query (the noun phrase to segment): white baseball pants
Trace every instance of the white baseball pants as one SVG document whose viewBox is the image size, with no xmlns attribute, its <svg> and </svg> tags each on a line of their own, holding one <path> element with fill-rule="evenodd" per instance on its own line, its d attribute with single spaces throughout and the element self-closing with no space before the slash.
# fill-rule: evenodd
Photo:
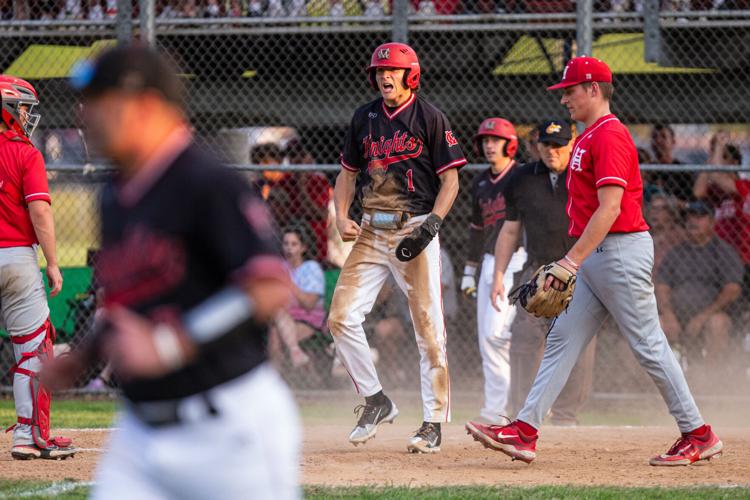
<svg viewBox="0 0 750 500">
<path fill-rule="evenodd" d="M 366 315 L 370 312 L 387 277 L 392 274 L 397 284 L 407 296 L 420 356 L 421 392 L 423 404 L 424 422 L 450 422 L 449 380 L 446 350 L 446 332 L 443 314 L 439 238 L 435 237 L 423 252 L 409 262 L 401 262 L 396 258 L 395 250 L 401 240 L 426 219 L 427 215 L 412 218 L 399 230 L 374 229 L 369 224 L 369 214 L 364 214 L 362 222 L 362 231 L 345 263 L 336 286 L 329 314 L 329 325 L 339 359 L 350 375 L 358 392 L 366 397 L 382 390 L 362 324 Z"/>
<path fill-rule="evenodd" d="M 30 334 L 40 328 L 50 315 L 42 276 L 35 247 L 0 248 L 0 308 L 2 323 L 11 336 L 17 337 Z M 16 372 L 13 378 L 13 391 L 17 417 L 31 419 L 33 410 L 33 395 L 30 389 L 30 380 L 27 374 Z M 15 362 L 20 361 L 24 353 L 36 352 L 46 335 L 42 334 L 22 344 L 13 344 Z M 18 423 L 13 431 L 13 445 L 33 444 L 31 425 Z M 35 356 L 22 362 L 19 367 L 37 373 L 41 367 L 41 360 Z"/>
<path fill-rule="evenodd" d="M 504 286 L 506 294 L 499 302 L 500 312 L 491 305 L 489 297 L 493 281 L 495 260 L 494 255 L 484 254 L 477 290 L 477 320 L 478 340 L 484 377 L 484 405 L 479 415 L 490 421 L 501 422 L 499 416 L 505 415 L 510 383 L 510 352 L 511 332 L 510 327 L 516 315 L 516 306 L 508 304 L 507 294 L 512 290 L 514 274 L 521 270 L 526 260 L 525 248 L 521 247 L 513 255 L 504 276 Z"/>
<path fill-rule="evenodd" d="M 201 395 L 187 397 L 178 412 L 184 421 L 168 427 L 151 427 L 139 420 L 127 407 L 119 417 L 112 432 L 107 451 L 98 469 L 91 497 L 95 500 L 220 499 L 232 500 L 249 498 L 267 500 L 300 498 L 298 470 L 301 439 L 297 410 L 288 387 L 270 365 L 262 365 L 247 374 L 209 390 L 209 396 L 219 415 L 210 416 Z"/>
</svg>

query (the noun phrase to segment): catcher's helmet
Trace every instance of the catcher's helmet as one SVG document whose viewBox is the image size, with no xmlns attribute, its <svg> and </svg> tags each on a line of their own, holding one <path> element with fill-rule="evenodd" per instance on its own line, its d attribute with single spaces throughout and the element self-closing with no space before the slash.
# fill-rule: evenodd
<svg viewBox="0 0 750 500">
<path fill-rule="evenodd" d="M 482 136 L 492 136 L 506 139 L 503 151 L 504 155 L 513 159 L 518 149 L 518 140 L 515 128 L 511 122 L 502 118 L 496 117 L 492 117 L 484 120 L 480 125 L 477 132 L 474 137 L 475 145 L 478 151 L 482 152 L 481 145 Z"/>
<path fill-rule="evenodd" d="M 404 85 L 413 90 L 419 88 L 421 72 L 417 54 L 410 46 L 401 43 L 392 42 L 383 44 L 376 48 L 371 57 L 371 61 L 367 70 L 371 86 L 377 91 L 378 87 L 375 75 L 377 68 L 392 68 L 405 69 L 404 80 Z"/>
<path fill-rule="evenodd" d="M 32 113 L 33 107 L 39 104 L 39 100 L 36 91 L 32 85 L 26 81 L 21 79 L 6 75 L 0 75 L 0 109 L 2 116 L 2 122 L 10 129 L 15 131 L 20 134 L 30 138 L 34 130 L 39 123 L 40 115 Z M 21 121 L 21 105 L 29 106 L 25 114 L 25 121 Z"/>
</svg>

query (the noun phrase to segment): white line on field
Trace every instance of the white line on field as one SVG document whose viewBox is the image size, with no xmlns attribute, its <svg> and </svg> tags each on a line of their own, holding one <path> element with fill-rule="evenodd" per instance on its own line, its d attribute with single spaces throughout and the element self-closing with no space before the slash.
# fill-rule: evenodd
<svg viewBox="0 0 750 500">
<path fill-rule="evenodd" d="M 99 428 L 54 428 L 53 431 L 58 432 L 107 432 L 118 429 L 115 427 L 101 427 Z"/>
<path fill-rule="evenodd" d="M 93 485 L 93 482 L 79 482 L 66 481 L 62 482 L 58 482 L 46 487 L 39 487 L 25 490 L 19 489 L 10 494 L 0 494 L 0 499 L 25 497 L 44 496 L 48 496 L 52 497 L 84 487 L 89 487 Z"/>
<path fill-rule="evenodd" d="M 100 453 L 105 451 L 105 449 L 101 448 L 78 448 L 77 451 L 80 452 L 98 452 Z"/>
</svg>

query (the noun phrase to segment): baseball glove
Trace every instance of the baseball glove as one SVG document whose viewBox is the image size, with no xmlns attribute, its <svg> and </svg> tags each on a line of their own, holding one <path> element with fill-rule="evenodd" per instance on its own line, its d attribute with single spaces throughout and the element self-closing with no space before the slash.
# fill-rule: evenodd
<svg viewBox="0 0 750 500">
<path fill-rule="evenodd" d="M 576 275 L 558 263 L 554 262 L 540 267 L 534 274 L 529 281 L 519 286 L 510 293 L 508 297 L 512 304 L 519 302 L 526 311 L 538 317 L 552 318 L 557 316 L 566 309 L 572 298 L 575 287 Z M 563 290 L 557 290 L 551 286 L 548 290 L 544 290 L 545 281 L 550 274 L 565 285 Z"/>
<path fill-rule="evenodd" d="M 422 223 L 408 235 L 402 239 L 396 249 L 396 257 L 403 262 L 412 260 L 424 250 L 438 233 L 443 220 L 437 214 L 430 214 Z"/>
</svg>

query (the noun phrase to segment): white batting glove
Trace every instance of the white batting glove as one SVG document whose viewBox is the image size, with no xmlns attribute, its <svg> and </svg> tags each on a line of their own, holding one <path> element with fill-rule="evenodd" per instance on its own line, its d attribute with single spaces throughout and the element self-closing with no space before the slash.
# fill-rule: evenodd
<svg viewBox="0 0 750 500">
<path fill-rule="evenodd" d="M 466 265 L 464 269 L 464 275 L 461 282 L 461 291 L 467 298 L 476 299 L 477 293 L 477 286 L 475 276 L 476 270 L 475 266 Z"/>
</svg>

